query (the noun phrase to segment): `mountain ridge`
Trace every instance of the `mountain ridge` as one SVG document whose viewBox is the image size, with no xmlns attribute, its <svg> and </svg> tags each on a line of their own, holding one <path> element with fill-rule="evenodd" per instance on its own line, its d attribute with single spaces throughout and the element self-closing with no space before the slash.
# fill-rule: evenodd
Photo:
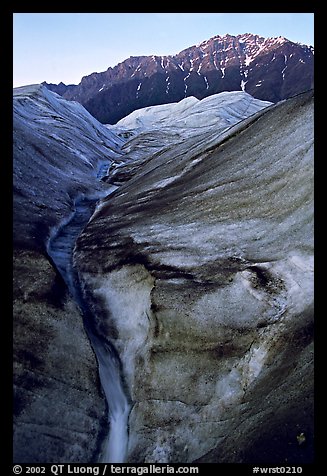
<svg viewBox="0 0 327 476">
<path fill-rule="evenodd" d="M 102 122 L 113 124 L 136 109 L 153 105 L 175 102 L 189 96 L 194 96 L 199 99 L 224 91 L 245 91 L 258 99 L 277 102 L 313 88 L 313 65 L 314 51 L 313 47 L 293 42 L 282 36 L 266 38 L 250 33 L 245 33 L 236 36 L 227 34 L 222 36 L 218 35 L 191 46 L 173 55 L 132 56 L 105 71 L 84 76 L 78 85 L 51 84 L 43 83 L 46 87 L 68 99 L 78 101 L 95 117 Z"/>
</svg>

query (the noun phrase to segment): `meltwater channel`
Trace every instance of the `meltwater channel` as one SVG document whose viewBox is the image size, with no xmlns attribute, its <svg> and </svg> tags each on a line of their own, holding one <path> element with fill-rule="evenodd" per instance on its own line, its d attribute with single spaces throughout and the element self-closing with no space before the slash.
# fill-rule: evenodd
<svg viewBox="0 0 327 476">
<path fill-rule="evenodd" d="M 129 400 L 124 390 L 121 377 L 121 365 L 116 351 L 109 341 L 97 334 L 93 326 L 93 319 L 89 307 L 83 298 L 77 274 L 73 267 L 73 252 L 76 240 L 88 222 L 94 211 L 99 197 L 81 195 L 75 199 L 74 209 L 70 216 L 57 228 L 53 230 L 48 243 L 47 252 L 66 284 L 70 293 L 77 303 L 83 316 L 84 326 L 93 347 L 98 363 L 99 374 L 102 387 L 108 404 L 109 432 L 99 462 L 108 463 L 124 463 L 126 458 L 128 439 L 128 420 L 131 407 Z M 114 186 L 105 191 L 107 196 L 118 188 Z M 102 178 L 99 172 L 97 178 Z M 105 168 L 103 164 L 100 170 Z"/>
</svg>

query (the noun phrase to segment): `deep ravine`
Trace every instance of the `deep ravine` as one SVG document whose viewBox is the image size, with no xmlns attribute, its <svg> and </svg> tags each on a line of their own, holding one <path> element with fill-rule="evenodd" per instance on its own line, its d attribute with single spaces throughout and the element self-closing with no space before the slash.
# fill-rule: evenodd
<svg viewBox="0 0 327 476">
<path fill-rule="evenodd" d="M 97 359 L 99 375 L 103 391 L 107 401 L 108 408 L 109 430 L 107 439 L 104 443 L 102 453 L 99 457 L 99 462 L 108 463 L 124 463 L 127 451 L 128 435 L 128 419 L 131 407 L 129 399 L 125 392 L 122 382 L 121 365 L 117 353 L 110 342 L 97 334 L 93 324 L 93 317 L 88 305 L 83 296 L 77 274 L 73 267 L 73 252 L 76 240 L 88 222 L 93 213 L 100 196 L 83 196 L 75 198 L 75 207 L 70 216 L 57 228 L 53 230 L 47 246 L 48 255 L 65 282 L 70 293 L 76 302 L 82 314 L 84 325 Z M 105 175 L 109 165 L 102 164 L 97 175 L 98 180 Z M 110 195 L 117 187 L 113 186 L 105 191 L 105 196 Z"/>
</svg>

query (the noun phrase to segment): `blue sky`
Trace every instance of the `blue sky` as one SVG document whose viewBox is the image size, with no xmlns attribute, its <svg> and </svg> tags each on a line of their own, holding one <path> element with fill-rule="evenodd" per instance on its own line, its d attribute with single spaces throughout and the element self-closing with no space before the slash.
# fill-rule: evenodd
<svg viewBox="0 0 327 476">
<path fill-rule="evenodd" d="M 175 54 L 184 49 L 216 35 L 252 33 L 264 36 L 284 36 L 292 41 L 314 45 L 314 13 L 13 13 L 13 70 L 14 86 L 18 86 L 46 81 L 56 83 L 62 81 L 67 84 L 78 84 L 84 75 L 105 70 L 110 66 L 114 66 L 130 56 Z"/>
</svg>

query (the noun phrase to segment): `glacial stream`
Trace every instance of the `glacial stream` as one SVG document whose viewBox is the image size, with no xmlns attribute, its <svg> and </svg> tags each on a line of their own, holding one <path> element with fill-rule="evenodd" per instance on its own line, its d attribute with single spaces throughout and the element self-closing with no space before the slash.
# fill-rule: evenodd
<svg viewBox="0 0 327 476">
<path fill-rule="evenodd" d="M 65 222 L 52 232 L 48 245 L 47 251 L 53 262 L 66 284 L 70 293 L 77 303 L 83 316 L 84 326 L 93 347 L 98 363 L 99 374 L 102 387 L 108 404 L 109 432 L 99 462 L 108 463 L 124 463 L 127 452 L 128 432 L 128 419 L 131 407 L 123 387 L 121 376 L 121 365 L 117 353 L 109 341 L 98 335 L 94 329 L 92 313 L 83 297 L 77 275 L 73 267 L 73 252 L 76 240 L 88 222 L 92 215 L 99 197 L 92 197 L 82 196 L 75 199 L 75 209 Z M 106 196 L 113 192 L 117 187 L 113 186 L 111 190 L 106 191 Z M 108 163 L 107 166 L 102 165 L 100 169 L 101 172 L 108 168 Z M 98 178 L 106 174 L 98 172 Z"/>
</svg>

